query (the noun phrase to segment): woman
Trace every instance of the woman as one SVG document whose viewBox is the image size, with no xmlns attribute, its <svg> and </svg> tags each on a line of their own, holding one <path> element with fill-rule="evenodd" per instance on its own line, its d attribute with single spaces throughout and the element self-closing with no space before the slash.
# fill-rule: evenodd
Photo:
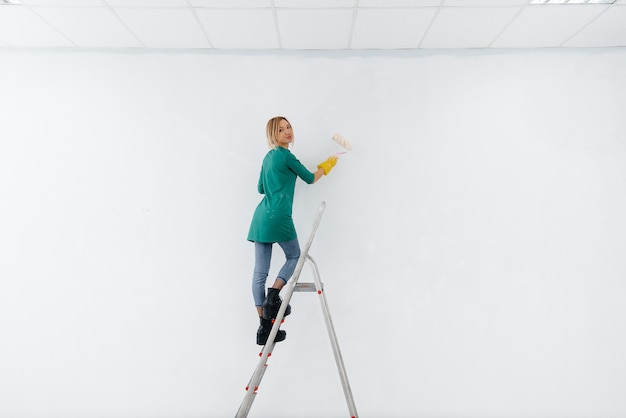
<svg viewBox="0 0 626 418">
<path fill-rule="evenodd" d="M 289 146 L 294 140 L 293 128 L 285 117 L 278 116 L 267 121 L 266 132 L 269 150 L 264 158 L 257 189 L 264 197 L 255 210 L 247 239 L 255 243 L 255 263 L 252 287 L 255 304 L 260 320 L 260 325 L 257 331 L 257 344 L 264 345 L 268 339 L 272 326 L 272 320 L 276 317 L 282 301 L 279 296 L 280 291 L 293 274 L 300 255 L 300 249 L 292 217 L 292 210 L 295 184 L 298 176 L 308 184 L 315 183 L 323 175 L 327 175 L 336 164 L 338 157 L 332 156 L 318 166 L 317 172 L 309 172 L 290 151 Z M 272 286 L 265 295 L 266 282 L 269 272 L 273 243 L 278 243 L 284 252 L 286 260 Z M 280 329 L 274 341 L 283 341 L 286 337 L 286 332 Z M 291 313 L 289 305 L 284 315 Z"/>
</svg>

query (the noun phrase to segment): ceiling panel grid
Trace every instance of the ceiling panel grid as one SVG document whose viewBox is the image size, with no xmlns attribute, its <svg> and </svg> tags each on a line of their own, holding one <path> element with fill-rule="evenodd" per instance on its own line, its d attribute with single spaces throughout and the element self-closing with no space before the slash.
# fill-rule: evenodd
<svg viewBox="0 0 626 418">
<path fill-rule="evenodd" d="M 247 50 L 391 50 L 490 48 L 530 48 L 617 47 L 626 46 L 626 0 L 617 0 L 612 4 L 576 4 L 542 5 L 531 4 L 531 0 L 20 0 L 2 0 L 21 3 L 0 6 L 0 49 L 21 48 L 91 48 Z"/>
</svg>

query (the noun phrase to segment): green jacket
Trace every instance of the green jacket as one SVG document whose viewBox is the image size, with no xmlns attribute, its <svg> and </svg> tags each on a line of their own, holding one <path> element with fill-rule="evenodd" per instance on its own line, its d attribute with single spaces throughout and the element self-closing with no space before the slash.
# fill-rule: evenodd
<svg viewBox="0 0 626 418">
<path fill-rule="evenodd" d="M 265 243 L 271 243 L 289 241 L 297 237 L 292 217 L 292 210 L 296 178 L 299 177 L 310 185 L 314 180 L 314 174 L 301 164 L 299 160 L 286 148 L 276 147 L 268 152 L 263 161 L 258 186 L 258 192 L 265 195 L 258 205 L 254 213 L 247 240 Z"/>
</svg>

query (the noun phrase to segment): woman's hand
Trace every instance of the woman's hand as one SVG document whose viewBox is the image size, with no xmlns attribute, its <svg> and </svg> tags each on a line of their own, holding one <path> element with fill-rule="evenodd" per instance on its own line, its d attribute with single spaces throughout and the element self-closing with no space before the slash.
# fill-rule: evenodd
<svg viewBox="0 0 626 418">
<path fill-rule="evenodd" d="M 331 156 L 326 160 L 318 165 L 317 168 L 323 170 L 324 174 L 324 175 L 328 175 L 334 166 L 336 165 L 338 158 L 337 156 Z"/>
</svg>

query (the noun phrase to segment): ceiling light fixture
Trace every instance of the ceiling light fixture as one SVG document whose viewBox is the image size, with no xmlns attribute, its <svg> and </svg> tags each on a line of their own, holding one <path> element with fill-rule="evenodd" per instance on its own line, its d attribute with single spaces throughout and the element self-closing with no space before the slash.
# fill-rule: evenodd
<svg viewBox="0 0 626 418">
<path fill-rule="evenodd" d="M 568 4 L 574 4 L 578 5 L 583 4 L 613 4 L 617 0 L 531 0 L 530 3 L 532 5 L 552 5 L 559 4 L 557 5 Z"/>
</svg>

